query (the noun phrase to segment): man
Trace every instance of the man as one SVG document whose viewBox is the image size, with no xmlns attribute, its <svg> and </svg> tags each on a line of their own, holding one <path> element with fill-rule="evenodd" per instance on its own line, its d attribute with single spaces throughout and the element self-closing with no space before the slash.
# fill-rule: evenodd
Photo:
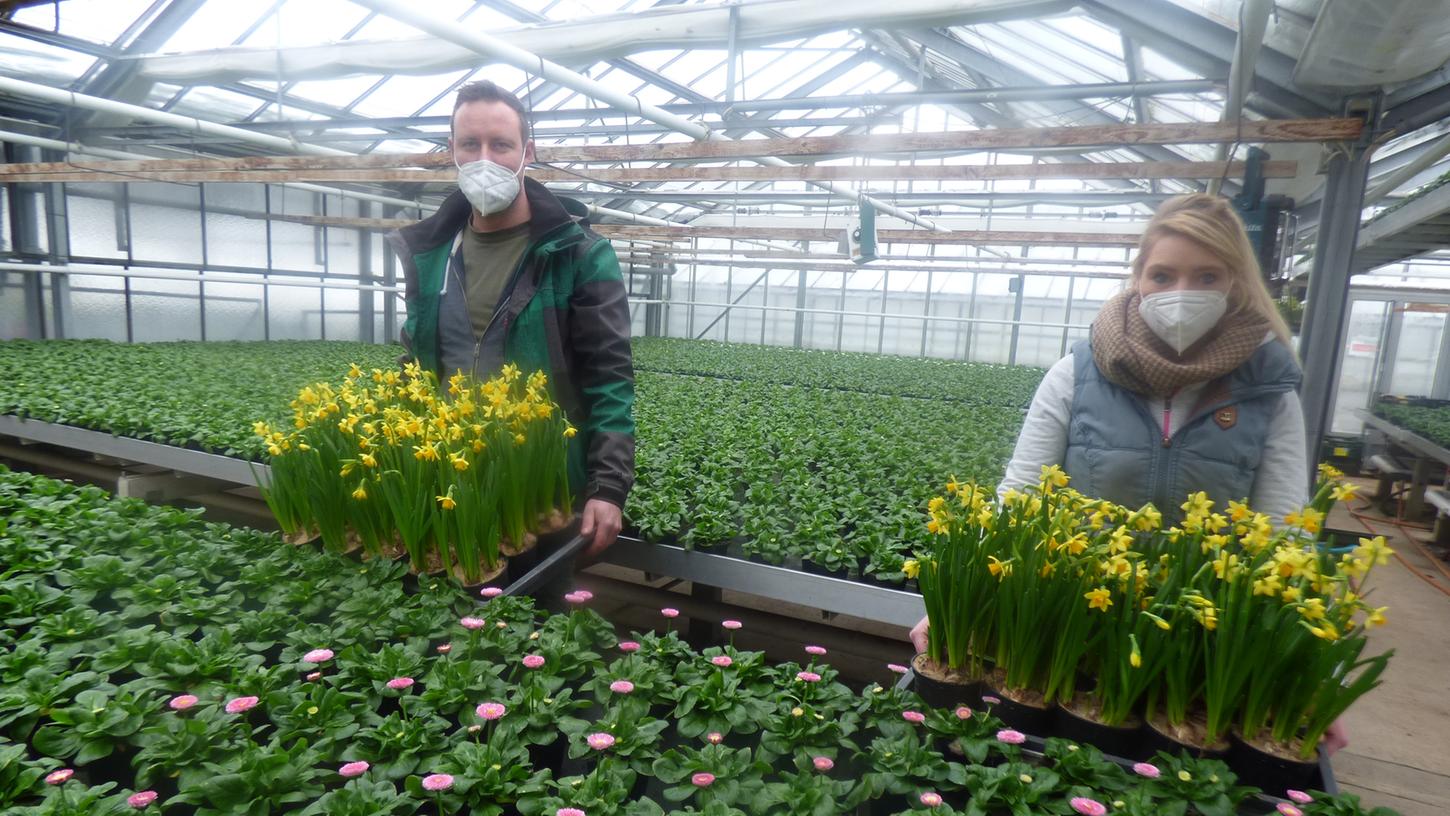
<svg viewBox="0 0 1450 816">
<path fill-rule="evenodd" d="M 545 370 L 553 396 L 580 432 L 571 440 L 568 461 L 571 488 L 583 501 L 581 533 L 592 541 L 583 554 L 591 558 L 613 543 L 621 527 L 621 510 L 633 481 L 634 439 L 630 318 L 619 264 L 610 243 L 589 229 L 584 205 L 554 196 L 541 184 L 524 176 L 524 167 L 535 159 L 525 111 L 517 96 L 485 80 L 461 87 L 455 101 L 449 143 L 460 185 L 433 216 L 387 235 L 405 270 L 407 314 L 401 338 L 411 354 L 443 381 L 459 370 L 486 379 L 511 362 L 524 371 Z"/>
</svg>

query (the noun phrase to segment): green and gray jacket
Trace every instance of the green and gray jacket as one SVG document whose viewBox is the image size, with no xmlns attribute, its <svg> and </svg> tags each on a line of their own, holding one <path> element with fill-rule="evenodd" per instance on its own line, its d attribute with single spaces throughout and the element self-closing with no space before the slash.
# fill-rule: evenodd
<svg viewBox="0 0 1450 816">
<path fill-rule="evenodd" d="M 570 441 L 568 478 L 577 496 L 603 499 L 623 507 L 634 477 L 634 389 L 630 341 L 630 318 L 620 266 L 611 244 L 589 229 L 584 205 L 556 197 L 537 182 L 526 178 L 524 188 L 531 210 L 530 245 L 502 292 L 496 310 L 481 339 L 474 334 L 465 303 L 461 253 L 452 250 L 473 209 L 460 191 L 450 196 L 434 216 L 390 233 L 386 238 L 401 260 L 405 272 L 407 316 L 402 333 L 403 343 L 424 368 L 436 372 L 442 381 L 459 369 L 486 378 L 511 361 L 525 372 L 544 370 L 554 398 L 580 432 Z"/>
</svg>

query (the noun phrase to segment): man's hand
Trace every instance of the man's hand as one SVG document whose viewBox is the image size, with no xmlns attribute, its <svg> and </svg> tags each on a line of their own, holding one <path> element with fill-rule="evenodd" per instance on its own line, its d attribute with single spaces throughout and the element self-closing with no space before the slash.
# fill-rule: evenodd
<svg viewBox="0 0 1450 816">
<path fill-rule="evenodd" d="M 925 653 L 928 648 L 928 618 L 924 617 L 910 630 L 909 637 L 917 653 Z"/>
<path fill-rule="evenodd" d="M 1342 720 L 1336 719 L 1326 731 L 1322 739 L 1322 744 L 1327 755 L 1331 756 L 1349 744 L 1347 731 L 1343 725 Z"/>
<path fill-rule="evenodd" d="M 582 558 L 588 560 L 596 557 L 613 544 L 622 528 L 622 513 L 621 508 L 603 499 L 591 499 L 586 502 L 582 515 L 580 534 L 587 538 L 592 536 L 592 540 L 582 553 Z"/>
</svg>

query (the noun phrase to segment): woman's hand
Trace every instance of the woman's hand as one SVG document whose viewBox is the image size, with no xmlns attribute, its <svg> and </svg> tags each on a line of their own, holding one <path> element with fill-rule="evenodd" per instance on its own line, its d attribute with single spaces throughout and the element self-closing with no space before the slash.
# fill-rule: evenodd
<svg viewBox="0 0 1450 816">
<path fill-rule="evenodd" d="M 924 617 L 910 630 L 909 637 L 917 653 L 926 653 L 928 646 L 928 618 Z"/>
</svg>

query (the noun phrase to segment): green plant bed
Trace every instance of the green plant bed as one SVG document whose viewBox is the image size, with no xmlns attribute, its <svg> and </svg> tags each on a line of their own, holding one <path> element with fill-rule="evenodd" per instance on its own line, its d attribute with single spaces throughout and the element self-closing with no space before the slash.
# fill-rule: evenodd
<svg viewBox="0 0 1450 816">
<path fill-rule="evenodd" d="M 841 682 L 822 649 L 776 665 L 727 643 L 697 652 L 681 641 L 670 618 L 624 642 L 577 592 L 572 612 L 543 616 L 524 598 L 471 599 L 442 584 L 404 594 L 398 567 L 283 545 L 275 535 L 201 521 L 191 512 L 108 498 L 101 490 L 0 470 L 0 772 L 0 807 L 6 814 L 251 813 L 350 814 L 557 814 L 569 807 L 592 816 L 686 814 L 835 814 L 878 801 L 937 812 L 1073 814 L 1075 797 L 1124 802 L 1130 813 L 1195 812 L 1216 815 L 1250 795 L 1217 766 L 1164 757 L 1163 765 L 1197 779 L 1191 798 L 1173 781 L 1132 779 L 1067 749 L 1026 758 L 987 713 L 933 712 L 911 693 L 874 684 L 858 694 Z M 939 749 L 941 740 L 967 736 L 980 742 L 966 763 Z M 1360 813 L 1342 798 L 1323 797 L 1304 813 Z"/>
<path fill-rule="evenodd" d="M 1376 403 L 1373 408 L 1374 414 L 1411 432 L 1417 434 L 1442 447 L 1450 447 L 1450 405 L 1437 402 L 1425 404 L 1401 403 L 1386 400 Z"/>
<path fill-rule="evenodd" d="M 932 493 L 953 476 L 993 485 L 1000 477 L 1041 370 L 938 361 L 654 339 L 636 340 L 640 367 L 674 367 L 712 373 L 707 377 L 641 371 L 637 376 L 637 483 L 625 509 L 627 524 L 648 540 L 706 548 L 737 544 L 747 556 L 770 562 L 800 559 L 870 580 L 901 581 L 904 556 L 925 541 L 922 517 Z M 107 341 L 11 341 L 0 343 L 0 412 L 260 461 L 267 459 L 264 441 L 252 432 L 259 420 L 281 429 L 291 427 L 290 401 L 310 382 L 337 380 L 351 365 L 394 370 L 400 347 L 328 342 L 118 344 Z"/>
<path fill-rule="evenodd" d="M 963 362 L 933 358 L 907 357 L 669 338 L 635 338 L 633 342 L 636 370 L 710 376 L 750 381 L 947 400 L 976 405 L 1023 408 L 1027 407 L 1045 371 L 1039 368 Z"/>
</svg>

